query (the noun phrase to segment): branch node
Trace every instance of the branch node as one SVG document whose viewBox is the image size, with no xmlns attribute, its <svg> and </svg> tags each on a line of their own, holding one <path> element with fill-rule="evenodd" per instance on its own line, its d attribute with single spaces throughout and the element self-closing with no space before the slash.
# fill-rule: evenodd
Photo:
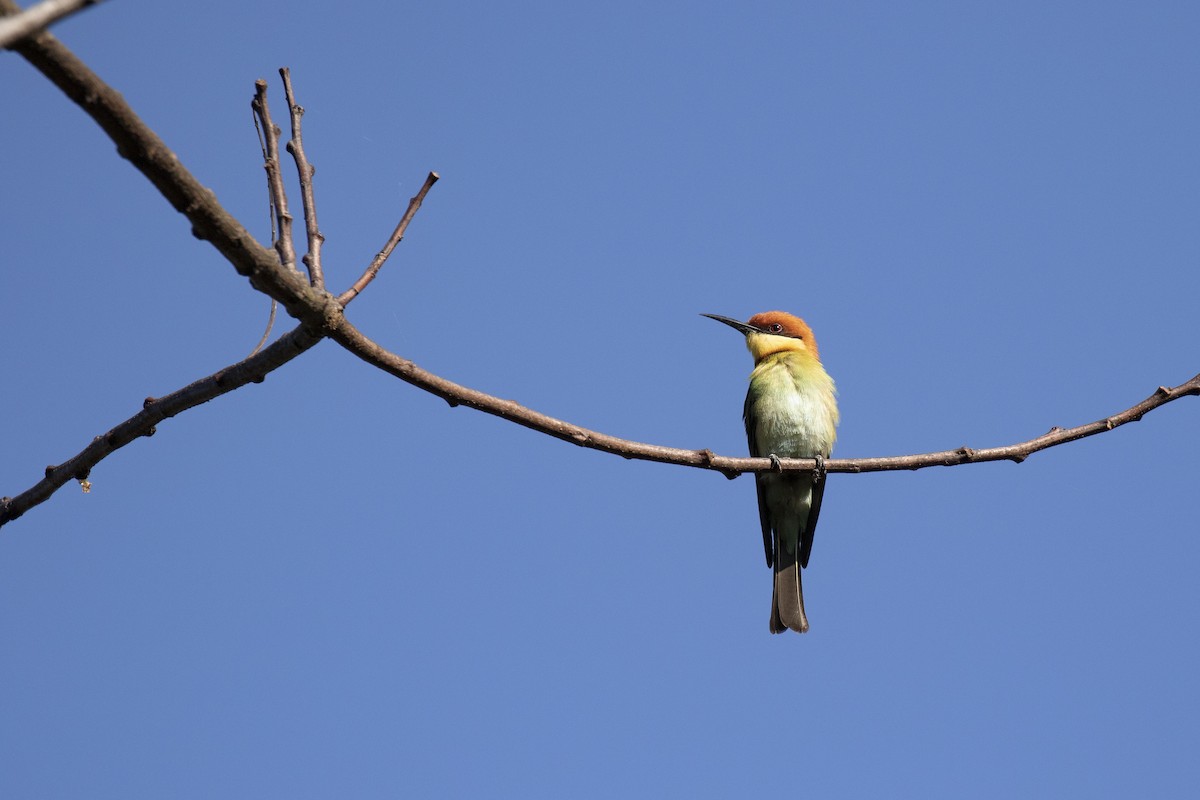
<svg viewBox="0 0 1200 800">
<path fill-rule="evenodd" d="M 147 409 L 157 401 L 157 397 L 149 396 L 144 399 L 143 404 L 143 409 Z"/>
<path fill-rule="evenodd" d="M 961 446 L 956 452 L 961 456 L 963 461 L 968 461 L 974 458 L 976 451 L 971 448 L 966 446 Z"/>
<path fill-rule="evenodd" d="M 45 467 L 44 474 L 48 479 L 58 467 L 55 465 L 49 465 Z"/>
<path fill-rule="evenodd" d="M 1169 395 L 1171 390 L 1168 387 L 1160 385 L 1156 390 L 1154 394 L 1159 397 L 1165 397 Z"/>
</svg>

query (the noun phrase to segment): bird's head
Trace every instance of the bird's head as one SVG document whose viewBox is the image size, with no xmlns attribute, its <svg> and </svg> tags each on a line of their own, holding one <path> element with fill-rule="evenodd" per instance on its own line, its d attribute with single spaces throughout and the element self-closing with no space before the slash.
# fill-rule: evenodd
<svg viewBox="0 0 1200 800">
<path fill-rule="evenodd" d="M 770 311 L 754 315 L 745 323 L 724 316 L 709 314 L 701 315 L 726 324 L 743 333 L 746 337 L 746 343 L 756 363 L 773 354 L 787 351 L 806 353 L 819 360 L 817 345 L 811 329 L 801 318 L 781 311 Z"/>
</svg>

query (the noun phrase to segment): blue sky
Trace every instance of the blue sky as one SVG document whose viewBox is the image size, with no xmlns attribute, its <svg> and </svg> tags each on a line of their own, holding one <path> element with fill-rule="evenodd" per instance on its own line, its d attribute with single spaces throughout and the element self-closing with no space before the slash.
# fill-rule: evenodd
<svg viewBox="0 0 1200 800">
<path fill-rule="evenodd" d="M 1200 711 L 1194 591 L 1200 560 L 1195 497 L 1200 404 L 1188 397 L 1119 430 L 1010 463 L 831 478 L 806 584 L 810 634 L 769 635 L 770 572 L 763 565 L 752 481 L 588 452 L 417 392 L 325 342 L 265 380 L 182 415 L 97 466 L 90 495 L 72 485 L 0 532 L 0 796 L 45 798 L 750 796 L 779 792 L 816 797 L 1191 796 L 1197 784 Z M 132 104 L 222 202 L 262 239 L 269 235 L 261 166 L 248 106 L 255 78 L 266 76 L 280 117 L 279 65 L 290 65 L 305 117 L 331 288 L 347 287 L 379 248 L 429 169 L 442 175 L 394 258 L 348 314 L 374 340 L 443 376 L 598 430 L 643 441 L 743 455 L 741 405 L 751 361 L 736 333 L 698 316 L 784 309 L 807 319 L 839 388 L 843 421 L 835 456 L 874 456 L 1006 444 L 1111 414 L 1200 371 L 1195 324 L 1200 218 L 1200 8 L 1188 3 L 360 4 L 332 12 L 326 3 L 107 3 L 57 27 L 58 34 Z M 4 385 L 0 495 L 17 494 L 142 404 L 244 356 L 259 338 L 269 307 L 116 152 L 96 126 L 16 55 L 2 53 L 0 168 Z"/>
</svg>

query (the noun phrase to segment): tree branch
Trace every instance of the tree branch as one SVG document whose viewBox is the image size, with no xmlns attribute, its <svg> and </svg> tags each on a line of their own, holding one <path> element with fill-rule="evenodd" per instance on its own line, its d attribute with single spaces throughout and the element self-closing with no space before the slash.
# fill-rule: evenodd
<svg viewBox="0 0 1200 800">
<path fill-rule="evenodd" d="M 0 526 L 19 517 L 28 510 L 50 498 L 54 492 L 71 480 L 85 480 L 94 466 L 107 456 L 140 437 L 153 435 L 157 423 L 250 383 L 262 382 L 267 374 L 311 348 L 323 338 L 299 326 L 257 354 L 225 368 L 161 398 L 146 397 L 141 411 L 95 439 L 81 452 L 64 463 L 47 467 L 44 478 L 29 489 L 13 498 L 0 498 Z"/>
<path fill-rule="evenodd" d="M 147 176 L 176 209 L 187 216 L 197 237 L 208 240 L 257 288 L 280 302 L 303 325 L 241 366 L 269 356 L 279 358 L 282 347 L 305 350 L 327 335 L 359 358 L 454 405 L 465 405 L 577 445 L 632 458 L 716 470 L 731 478 L 744 472 L 816 469 L 813 459 L 783 459 L 776 468 L 770 459 L 720 457 L 708 449 L 687 450 L 631 441 L 596 432 L 441 378 L 375 344 L 344 317 L 341 309 L 377 274 L 437 176 L 432 172 L 386 245 L 359 280 L 338 299 L 308 284 L 296 271 L 283 268 L 278 258 L 258 243 L 178 161 L 155 134 L 143 124 L 119 96 L 50 35 L 43 33 L 20 44 L 15 48 L 86 110 L 118 145 L 118 151 Z M 828 472 L 859 472 L 910 469 L 1000 460 L 1021 461 L 1034 452 L 1116 428 L 1182 396 L 1200 394 L 1199 375 L 1173 388 L 1161 387 L 1144 401 L 1112 416 L 1070 429 L 1052 429 L 1044 435 L 1013 445 L 975 450 L 968 448 L 907 456 L 826 460 Z M 47 478 L 25 493 L 0 505 L 0 524 L 42 501 L 70 478 L 84 478 L 91 466 L 118 447 L 152 431 L 155 422 L 220 394 L 235 380 L 241 385 L 264 373 L 233 372 L 240 364 L 150 404 L 148 408 L 100 438 L 71 461 L 47 470 Z M 11 0 L 0 0 L 0 11 L 15 8 Z M 266 119 L 268 139 L 272 127 Z"/>
<path fill-rule="evenodd" d="M 0 18 L 0 48 L 8 48 L 18 41 L 90 6 L 97 4 L 101 0 L 45 0 L 22 11 L 19 7 L 11 6 L 17 10 L 12 12 L 8 7 L 0 8 L 0 12 L 10 15 Z"/>
<path fill-rule="evenodd" d="M 608 452 L 627 458 L 716 470 L 731 478 L 746 472 L 768 472 L 776 468 L 771 459 L 720 456 L 707 449 L 693 450 L 668 447 L 623 439 L 587 429 L 541 413 L 509 400 L 501 399 L 455 383 L 427 371 L 381 347 L 359 331 L 344 317 L 327 332 L 329 336 L 359 358 L 417 387 L 443 398 L 452 406 L 464 405 L 582 447 Z M 1018 444 L 982 449 L 963 447 L 953 450 L 902 456 L 849 459 L 828 459 L 824 462 L 827 472 L 851 473 L 906 470 L 1003 460 L 1020 462 L 1035 452 L 1107 431 L 1137 420 L 1150 411 L 1186 395 L 1200 395 L 1200 378 L 1200 374 L 1174 388 L 1160 387 L 1144 401 L 1104 419 L 1067 429 L 1053 428 L 1046 434 Z M 782 470 L 815 470 L 815 459 L 778 459 Z"/>
<path fill-rule="evenodd" d="M 275 249 L 284 268 L 290 271 L 296 271 L 296 263 L 293 234 L 293 217 L 289 210 L 280 164 L 278 144 L 281 132 L 272 120 L 267 99 L 267 84 L 265 80 L 260 79 L 255 82 L 256 94 L 250 105 L 261 121 L 264 142 L 267 156 L 264 164 L 272 205 L 275 211 L 278 228 L 278 237 L 274 243 Z"/>
<path fill-rule="evenodd" d="M 162 141 L 132 110 L 121 95 L 103 81 L 51 34 L 43 32 L 18 43 L 12 47 L 57 86 L 95 121 L 116 144 L 118 153 L 141 171 L 170 203 L 191 222 L 193 236 L 210 242 L 256 288 L 281 302 L 289 314 L 315 329 L 323 328 L 325 312 L 314 311 L 325 306 L 324 293 L 313 288 L 295 271 L 281 269 L 278 256 L 260 244 L 178 160 L 174 153 Z M 0 0 L 0 12 L 13 13 L 20 10 L 12 0 Z"/>
<path fill-rule="evenodd" d="M 422 203 L 429 190 L 440 177 L 437 173 L 431 171 L 417 194 L 411 198 L 407 209 L 383 248 L 375 257 L 355 283 L 338 297 L 338 302 L 344 307 L 358 295 L 376 276 L 395 248 L 402 239 L 410 222 Z"/>
<path fill-rule="evenodd" d="M 341 307 L 329 293 L 311 288 L 296 272 L 283 269 L 278 257 L 258 243 L 179 162 L 157 135 L 135 114 L 120 95 L 99 78 L 52 35 L 42 33 L 22 41 L 13 48 L 36 67 L 95 120 L 118 146 L 118 152 L 143 173 L 175 208 L 191 221 L 195 237 L 210 241 L 238 272 L 249 277 L 252 285 L 282 303 L 291 315 L 302 320 L 302 325 L 258 353 L 162 398 L 148 400 L 143 410 L 98 438 L 76 456 L 61 465 L 47 467 L 44 479 L 16 497 L 0 499 L 0 526 L 44 501 L 71 479 L 84 480 L 96 463 L 138 437 L 152 435 L 158 422 L 251 382 L 259 382 L 268 373 L 315 345 L 323 336 L 327 316 L 341 316 Z M 0 0 L 0 14 L 11 14 L 20 10 L 11 0 Z"/>
<path fill-rule="evenodd" d="M 307 239 L 307 251 L 302 260 L 308 269 L 311 285 L 321 290 L 325 286 L 321 260 L 321 248 L 325 237 L 320 233 L 317 220 L 314 191 L 312 179 L 316 169 L 309 163 L 303 147 L 301 121 L 305 109 L 296 103 L 290 77 L 290 70 L 286 67 L 279 70 L 285 89 L 285 96 L 289 107 L 292 137 L 286 147 L 292 155 L 296 165 L 299 178 Z"/>
</svg>

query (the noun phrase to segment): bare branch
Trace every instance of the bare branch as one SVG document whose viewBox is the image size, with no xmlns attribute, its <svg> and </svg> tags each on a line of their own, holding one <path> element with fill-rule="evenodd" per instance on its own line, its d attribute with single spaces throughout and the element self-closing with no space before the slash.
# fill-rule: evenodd
<svg viewBox="0 0 1200 800">
<path fill-rule="evenodd" d="M 402 239 L 411 220 L 421 205 L 427 193 L 440 176 L 435 172 L 431 171 L 417 194 L 411 198 L 407 209 L 382 250 L 376 256 L 353 286 L 338 297 L 338 302 L 344 307 L 352 300 L 373 280 L 398 244 Z"/>
<path fill-rule="evenodd" d="M 316 169 L 308 162 L 303 146 L 301 127 L 301 119 L 305 109 L 296 103 L 290 77 L 290 70 L 286 67 L 279 70 L 285 89 L 285 95 L 289 106 L 292 136 L 286 147 L 293 157 L 298 171 L 307 238 L 307 251 L 302 260 L 308 269 L 311 285 L 317 288 L 324 288 L 324 280 L 321 262 L 321 248 L 325 237 L 319 232 L 312 179 Z"/>
<path fill-rule="evenodd" d="M 0 8 L 0 12 L 11 15 L 0 18 L 0 48 L 7 48 L 24 38 L 40 31 L 62 19 L 100 2 L 100 0 L 45 0 L 22 11 L 18 8 L 16 12 L 9 11 L 5 8 Z"/>
<path fill-rule="evenodd" d="M 296 271 L 296 262 L 293 235 L 293 217 L 289 210 L 280 164 L 278 145 L 281 131 L 272 121 L 267 100 L 267 85 L 265 80 L 260 79 L 255 82 L 256 94 L 250 105 L 261 121 L 263 138 L 266 150 L 264 165 L 272 202 L 278 224 L 279 234 L 274 246 L 284 267 L 290 271 Z"/>
<path fill-rule="evenodd" d="M 776 468 L 769 458 L 739 458 L 715 455 L 710 449 L 688 450 L 632 441 L 593 431 L 530 409 L 513 401 L 499 398 L 460 385 L 426 371 L 381 347 L 359 331 L 344 317 L 327 334 L 359 358 L 417 387 L 443 398 L 452 406 L 464 405 L 580 446 L 612 453 L 627 458 L 717 470 L 732 478 L 744 472 L 767 472 Z M 1140 419 L 1145 413 L 1186 395 L 1200 395 L 1200 378 L 1200 374 L 1174 388 L 1160 387 L 1147 399 L 1128 409 L 1095 422 L 1068 429 L 1052 428 L 1048 433 L 1025 442 L 999 447 L 979 449 L 964 447 L 953 450 L 903 456 L 851 459 L 826 459 L 826 471 L 850 473 L 905 470 L 1002 460 L 1021 462 L 1032 453 L 1109 430 Z M 815 470 L 815 459 L 778 459 L 783 470 Z"/>
<path fill-rule="evenodd" d="M 190 220 L 193 235 L 212 244 L 239 273 L 249 278 L 251 285 L 282 303 L 289 313 L 316 331 L 324 326 L 326 294 L 314 289 L 296 271 L 281 269 L 278 255 L 260 244 L 179 161 L 175 155 L 162 141 L 132 110 L 121 95 L 103 81 L 51 34 L 43 32 L 12 47 L 48 78 L 95 120 L 117 145 L 118 153 L 141 171 L 175 208 Z M 0 0 L 0 11 L 11 13 L 19 8 L 10 0 Z"/>
<path fill-rule="evenodd" d="M 210 241 L 257 288 L 283 304 L 304 325 L 244 364 L 278 353 L 284 342 L 296 338 L 309 348 L 322 336 L 329 336 L 359 358 L 454 405 L 465 405 L 577 445 L 632 458 L 716 470 L 731 478 L 744 472 L 763 472 L 773 469 L 809 470 L 817 468 L 812 459 L 784 459 L 777 468 L 770 459 L 721 457 L 708 450 L 686 450 L 625 440 L 577 426 L 496 397 L 457 384 L 426 371 L 374 343 L 346 320 L 341 309 L 374 278 L 402 236 L 409 221 L 438 175 L 431 173 L 386 245 L 355 285 L 338 299 L 310 286 L 293 270 L 286 270 L 233 219 L 116 94 L 51 36 L 43 32 L 15 48 L 84 108 L 118 144 L 118 151 L 136 165 L 192 223 L 194 235 Z M 909 469 L 1000 460 L 1020 461 L 1037 451 L 1116 428 L 1184 395 L 1200 395 L 1199 375 L 1173 388 L 1161 387 L 1144 401 L 1112 416 L 1070 429 L 1056 429 L 1020 444 L 975 450 L 967 447 L 946 451 L 898 457 L 826 460 L 828 472 L 860 472 Z M 87 470 L 116 447 L 153 430 L 152 412 L 162 419 L 221 393 L 233 378 L 227 371 L 210 377 L 216 387 L 196 391 L 196 397 L 211 394 L 194 402 L 183 394 L 198 384 L 160 401 L 101 438 L 69 463 L 47 470 L 47 479 L 16 499 L 4 502 L 0 521 L 11 519 L 47 497 L 70 478 L 86 478 Z M 0 0 L 0 11 L 15 8 L 10 0 Z M 239 385 L 254 379 L 243 374 Z M 264 118 L 268 133 L 274 127 Z"/>
<path fill-rule="evenodd" d="M 50 498 L 60 487 L 72 480 L 84 481 L 97 463 L 115 451 L 140 437 L 153 435 L 159 422 L 252 382 L 262 382 L 266 375 L 314 346 L 323 337 L 309 332 L 300 325 L 256 355 L 229 366 L 161 398 L 146 398 L 141 411 L 95 439 L 81 452 L 64 463 L 46 468 L 45 477 L 29 489 L 13 498 L 0 498 L 0 526 L 19 517 L 28 510 Z"/>
</svg>

